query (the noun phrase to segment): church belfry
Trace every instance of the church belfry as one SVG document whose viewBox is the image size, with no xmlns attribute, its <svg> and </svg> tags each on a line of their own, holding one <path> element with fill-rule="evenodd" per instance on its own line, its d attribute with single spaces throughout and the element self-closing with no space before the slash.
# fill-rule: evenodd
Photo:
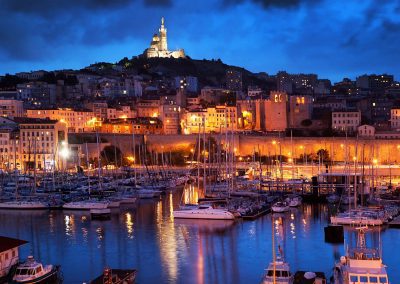
<svg viewBox="0 0 400 284">
<path fill-rule="evenodd" d="M 161 20 L 161 25 L 159 30 L 160 40 L 160 50 L 162 51 L 166 51 L 168 50 L 167 43 L 167 30 L 164 25 L 164 17 L 162 17 Z"/>
<path fill-rule="evenodd" d="M 145 57 L 148 58 L 160 57 L 165 58 L 171 58 L 169 57 L 178 58 L 186 58 L 185 53 L 183 49 L 173 50 L 175 51 L 170 51 L 168 50 L 167 39 L 167 29 L 165 28 L 165 24 L 164 17 L 162 17 L 161 20 L 161 25 L 159 29 L 159 34 L 154 34 L 149 48 L 147 48 L 144 52 Z"/>
</svg>

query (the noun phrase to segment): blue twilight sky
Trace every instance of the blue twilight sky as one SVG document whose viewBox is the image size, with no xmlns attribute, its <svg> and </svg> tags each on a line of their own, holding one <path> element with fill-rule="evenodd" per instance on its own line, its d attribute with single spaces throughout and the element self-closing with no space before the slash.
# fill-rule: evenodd
<svg viewBox="0 0 400 284">
<path fill-rule="evenodd" d="M 158 30 L 161 16 L 165 17 L 170 49 L 184 48 L 189 56 L 196 59 L 220 58 L 226 63 L 244 67 L 254 72 L 264 71 L 272 75 L 281 69 L 290 72 L 318 73 L 320 77 L 337 81 L 344 77 L 355 78 L 357 74 L 372 73 L 391 73 L 400 79 L 400 1 L 379 0 L 183 0 L 0 0 L 0 74 L 41 69 L 50 70 L 68 68 L 77 69 L 99 61 L 115 62 L 122 58 L 140 54 L 149 44 L 153 33 Z"/>
</svg>

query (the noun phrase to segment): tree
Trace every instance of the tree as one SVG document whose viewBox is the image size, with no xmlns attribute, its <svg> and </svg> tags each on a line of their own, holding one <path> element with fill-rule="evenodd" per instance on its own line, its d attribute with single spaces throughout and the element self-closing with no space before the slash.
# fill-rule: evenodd
<svg viewBox="0 0 400 284">
<path fill-rule="evenodd" d="M 121 151 L 118 147 L 112 145 L 110 146 L 105 146 L 103 150 L 102 150 L 100 154 L 102 163 L 102 165 L 114 165 L 118 167 L 123 165 L 121 164 L 126 164 L 126 161 L 122 161 L 124 160 L 123 155 Z"/>
<path fill-rule="evenodd" d="M 317 154 L 317 158 L 316 156 L 317 161 L 321 159 L 321 161 L 326 162 L 330 161 L 330 158 L 329 153 L 327 149 L 319 149 L 316 154 Z"/>
</svg>

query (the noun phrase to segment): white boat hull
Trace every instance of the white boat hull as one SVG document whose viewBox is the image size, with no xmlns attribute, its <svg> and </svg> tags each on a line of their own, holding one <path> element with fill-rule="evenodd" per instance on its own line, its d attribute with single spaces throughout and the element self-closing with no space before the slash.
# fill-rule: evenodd
<svg viewBox="0 0 400 284">
<path fill-rule="evenodd" d="M 63 209 L 76 210 L 82 210 L 101 209 L 105 209 L 108 207 L 109 203 L 95 202 L 71 202 L 63 205 Z"/>
<path fill-rule="evenodd" d="M 342 217 L 332 216 L 330 219 L 332 224 L 337 225 L 363 225 L 380 226 L 384 224 L 383 220 L 379 219 L 374 219 L 362 217 L 358 218 L 354 218 Z"/>
<path fill-rule="evenodd" d="M 179 210 L 173 211 L 173 214 L 174 218 L 189 219 L 201 219 L 220 220 L 234 220 L 235 216 L 230 212 L 225 210 L 213 209 L 215 210 L 193 209 L 185 209 L 183 210 Z"/>
<path fill-rule="evenodd" d="M 35 209 L 47 209 L 48 207 L 47 205 L 41 202 L 26 202 L 22 201 L 20 202 L 16 201 L 12 201 L 10 202 L 6 202 L 0 203 L 0 209 L 20 209 L 24 210 Z"/>
</svg>

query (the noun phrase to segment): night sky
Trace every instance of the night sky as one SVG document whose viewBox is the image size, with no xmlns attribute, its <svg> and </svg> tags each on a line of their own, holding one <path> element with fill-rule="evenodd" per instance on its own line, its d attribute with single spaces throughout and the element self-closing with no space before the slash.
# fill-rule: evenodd
<svg viewBox="0 0 400 284">
<path fill-rule="evenodd" d="M 127 0 L 0 0 L 0 74 L 43 69 L 48 70 L 72 68 L 77 69 L 99 61 L 115 62 L 123 58 L 140 54 L 149 44 L 152 36 L 159 28 L 161 15 L 165 17 L 170 49 L 183 48 L 190 57 L 197 59 L 220 59 L 229 64 L 245 67 L 254 72 L 264 71 L 272 75 L 281 70 L 296 73 L 317 73 L 322 78 L 328 78 L 336 81 L 346 77 L 354 78 L 358 75 L 368 73 L 392 73 L 399 79 L 400 45 L 400 2 L 380 0 L 328 0 L 324 1 L 314 0 Z"/>
</svg>

